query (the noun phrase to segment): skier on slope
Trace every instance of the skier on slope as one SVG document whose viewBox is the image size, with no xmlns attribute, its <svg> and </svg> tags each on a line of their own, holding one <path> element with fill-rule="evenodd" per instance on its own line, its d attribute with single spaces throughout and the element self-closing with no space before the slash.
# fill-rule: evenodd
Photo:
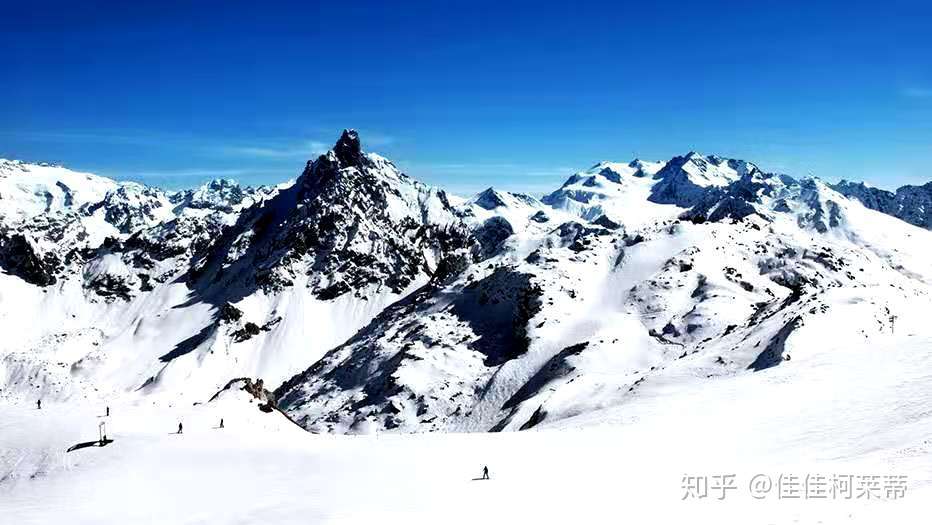
<svg viewBox="0 0 932 525">
<path fill-rule="evenodd" d="M 41 399 L 38 399 L 36 403 L 37 405 L 37 409 L 41 410 Z"/>
<path fill-rule="evenodd" d="M 487 466 L 484 466 L 483 469 L 482 479 L 485 480 L 486 480 L 490 479 L 489 475 L 489 471 Z"/>
<path fill-rule="evenodd" d="M 177 434 L 182 434 L 183 430 L 183 427 L 181 422 L 179 422 L 178 427 Z"/>
<path fill-rule="evenodd" d="M 220 419 L 219 428 L 222 429 L 224 428 L 224 422 L 223 418 Z"/>
</svg>

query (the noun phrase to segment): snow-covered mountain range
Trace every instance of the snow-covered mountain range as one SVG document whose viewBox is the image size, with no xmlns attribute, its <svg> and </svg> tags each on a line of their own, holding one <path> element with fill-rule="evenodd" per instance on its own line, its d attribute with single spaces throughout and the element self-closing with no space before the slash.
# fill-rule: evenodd
<svg viewBox="0 0 932 525">
<path fill-rule="evenodd" d="M 889 192 L 846 181 L 835 185 L 766 172 L 750 162 L 692 153 L 663 162 L 603 162 L 575 175 L 543 199 L 491 189 L 465 200 L 412 179 L 383 157 L 363 151 L 357 133 L 346 130 L 331 151 L 308 163 L 294 183 L 251 189 L 222 179 L 191 190 L 172 192 L 52 166 L 0 160 L 0 383 L 0 397 L 14 400 L 135 398 L 174 403 L 207 402 L 237 378 L 262 378 L 257 390 L 308 431 L 337 433 L 520 430 L 561 421 L 589 419 L 686 378 L 708 381 L 776 367 L 803 366 L 814 349 L 867 341 L 880 343 L 902 333 L 921 332 L 932 297 L 932 184 Z"/>
</svg>

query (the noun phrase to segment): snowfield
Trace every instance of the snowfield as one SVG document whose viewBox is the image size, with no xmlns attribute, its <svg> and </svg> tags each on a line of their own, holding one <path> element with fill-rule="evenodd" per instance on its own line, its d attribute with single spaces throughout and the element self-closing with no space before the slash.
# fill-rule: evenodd
<svg viewBox="0 0 932 525">
<path fill-rule="evenodd" d="M 909 187 L 895 194 L 848 182 L 836 185 L 765 172 L 750 162 L 691 153 L 662 162 L 603 162 L 576 174 L 543 199 L 491 189 L 461 200 L 403 175 L 389 159 L 363 151 L 357 133 L 346 129 L 332 150 L 311 161 L 291 184 L 250 189 L 224 179 L 175 193 L 50 166 L 0 160 L 0 466 L 0 513 L 3 523 L 524 523 L 926 523 L 932 503 L 932 232 L 928 227 L 932 185 Z M 98 447 L 100 424 L 113 441 Z M 477 479 L 487 465 L 492 479 Z"/>
<path fill-rule="evenodd" d="M 111 417 L 102 419 L 102 406 L 62 404 L 35 407 L 5 405 L 0 413 L 0 510 L 8 523 L 366 523 L 375 520 L 410 523 L 541 522 L 744 523 L 926 523 L 932 492 L 932 389 L 931 340 L 906 333 L 883 346 L 843 346 L 808 356 L 806 366 L 778 367 L 757 374 L 716 379 L 685 377 L 646 390 L 633 402 L 537 430 L 515 433 L 337 436 L 308 434 L 277 413 L 263 414 L 243 395 L 231 395 L 205 405 L 168 407 L 140 403 L 111 406 Z M 764 500 L 752 499 L 747 483 L 759 472 L 777 478 L 780 474 L 907 475 L 908 485 L 902 500 L 778 499 L 776 485 Z M 682 476 L 736 474 L 737 486 L 720 501 L 712 491 L 707 499 L 683 498 Z M 97 422 L 106 419 L 112 444 L 64 453 L 68 446 L 96 438 Z M 484 464 L 490 466 L 491 481 L 474 481 Z M 184 434 L 174 435 L 178 420 L 184 421 Z M 216 429 L 221 416 L 226 428 Z"/>
</svg>

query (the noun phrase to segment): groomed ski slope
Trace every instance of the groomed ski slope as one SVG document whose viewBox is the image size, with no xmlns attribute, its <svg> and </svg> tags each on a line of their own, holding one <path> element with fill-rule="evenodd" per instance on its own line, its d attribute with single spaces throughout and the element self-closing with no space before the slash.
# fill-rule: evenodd
<svg viewBox="0 0 932 525">
<path fill-rule="evenodd" d="M 805 366 L 784 365 L 756 373 L 709 379 L 685 376 L 664 384 L 646 385 L 641 394 L 624 405 L 543 426 L 540 430 L 513 433 L 340 436 L 307 434 L 277 413 L 262 414 L 243 392 L 226 392 L 213 402 L 186 407 L 141 403 L 112 406 L 108 426 L 112 444 L 65 453 L 66 447 L 95 438 L 104 406 L 48 404 L 40 411 L 33 405 L 0 406 L 0 513 L 4 523 L 176 523 L 181 524 L 322 523 L 927 523 L 932 502 L 932 338 L 905 331 L 879 345 L 828 346 L 805 356 Z M 751 498 L 747 482 L 759 472 L 776 479 L 781 474 L 908 475 L 906 497 L 895 501 L 776 499 L 776 486 L 762 501 Z M 736 474 L 737 486 L 722 502 L 710 491 L 709 499 L 683 499 L 682 475 Z M 484 464 L 490 467 L 491 481 L 474 481 Z M 184 422 L 184 435 L 173 434 L 179 420 Z M 214 428 L 223 416 L 226 429 Z"/>
</svg>

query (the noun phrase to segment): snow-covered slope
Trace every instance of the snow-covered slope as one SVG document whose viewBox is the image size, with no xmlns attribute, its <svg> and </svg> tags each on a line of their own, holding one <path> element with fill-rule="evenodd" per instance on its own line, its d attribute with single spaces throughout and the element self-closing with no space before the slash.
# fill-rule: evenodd
<svg viewBox="0 0 932 525">
<path fill-rule="evenodd" d="M 863 183 L 844 181 L 832 186 L 838 192 L 858 200 L 867 207 L 901 219 L 908 223 L 927 228 L 932 228 L 932 182 L 919 186 L 905 185 L 892 192 L 869 186 Z"/>
<path fill-rule="evenodd" d="M 374 323 L 277 390 L 281 405 L 301 424 L 314 431 L 340 432 L 522 429 L 626 403 L 645 382 L 664 381 L 669 369 L 711 377 L 747 374 L 787 363 L 795 348 L 824 345 L 822 331 L 803 327 L 859 320 L 844 336 L 880 342 L 892 336 L 895 325 L 921 331 L 916 313 L 932 307 L 932 233 L 867 209 L 820 182 L 764 173 L 750 163 L 692 154 L 671 160 L 651 176 L 604 163 L 574 177 L 544 201 L 595 220 L 568 221 L 508 244 L 481 264 L 470 266 L 448 283 L 427 288 L 385 311 Z M 506 199 L 486 192 L 473 200 L 504 206 Z M 621 224 L 603 219 L 612 208 Z"/>
<path fill-rule="evenodd" d="M 665 164 L 635 160 L 627 164 L 608 162 L 602 162 L 585 171 L 573 175 L 557 190 L 543 198 L 543 202 L 555 208 L 575 214 L 587 220 L 594 220 L 603 215 L 618 222 L 623 217 L 626 224 L 634 226 L 677 212 L 673 207 L 658 206 L 648 200 L 655 182 L 653 178 Z"/>
<path fill-rule="evenodd" d="M 197 189 L 172 194 L 130 183 L 104 185 L 94 196 L 60 205 L 73 218 L 62 221 L 63 228 L 89 229 L 92 222 L 104 234 L 80 244 L 54 241 L 48 228 L 33 234 L 38 221 L 11 223 L 0 251 L 6 254 L 0 279 L 0 321 L 6 327 L 25 325 L 3 341 L 0 351 L 0 395 L 20 400 L 38 395 L 51 399 L 151 396 L 174 400 L 203 397 L 234 377 L 261 377 L 274 387 L 351 336 L 386 307 L 426 283 L 450 257 L 459 254 L 471 261 L 473 246 L 444 192 L 411 180 L 381 156 L 362 153 L 356 132 L 346 132 L 331 152 L 310 163 L 295 183 L 285 188 L 242 188 L 229 181 L 214 181 Z M 75 177 L 59 167 L 58 177 Z"/>
<path fill-rule="evenodd" d="M 692 153 L 663 162 L 601 163 L 574 175 L 544 199 L 490 189 L 462 202 L 404 175 L 388 159 L 363 151 L 357 134 L 347 129 L 331 151 L 310 162 L 293 184 L 252 189 L 223 180 L 175 193 L 51 167 L 4 161 L 0 183 L 0 324 L 8 335 L 0 344 L 0 397 L 11 400 L 130 398 L 173 402 L 202 399 L 237 377 L 262 378 L 283 409 L 307 429 L 326 432 L 465 430 L 516 430 L 554 423 L 630 403 L 644 386 L 686 373 L 707 378 L 742 376 L 773 367 L 797 366 L 797 350 L 825 344 L 815 327 L 857 318 L 859 326 L 841 331 L 844 337 L 881 343 L 901 329 L 921 330 L 914 315 L 930 305 L 932 234 L 845 196 L 848 188 L 767 173 L 750 162 Z"/>
<path fill-rule="evenodd" d="M 6 222 L 16 222 L 43 214 L 68 211 L 78 209 L 84 205 L 101 202 L 108 192 L 115 191 L 120 185 L 114 181 L 88 173 L 75 172 L 62 167 L 46 164 L 34 164 L 0 159 L 0 216 Z"/>
<path fill-rule="evenodd" d="M 492 516 L 469 508 L 462 521 L 555 518 L 551 506 L 513 505 L 516 501 L 571 501 L 575 518 L 583 507 L 602 517 L 615 509 L 620 485 L 635 502 L 626 506 L 637 522 L 722 517 L 707 507 L 668 506 L 658 493 L 680 501 L 682 473 L 788 469 L 908 474 L 916 494 L 928 495 L 931 419 L 927 410 L 932 351 L 926 317 L 932 306 L 932 232 L 927 227 L 924 186 L 889 194 L 765 172 L 750 162 L 692 153 L 663 162 L 601 163 L 572 177 L 543 199 L 491 189 L 461 201 L 401 173 L 388 159 L 363 151 L 358 135 L 347 129 L 331 151 L 308 163 L 293 184 L 248 189 L 226 180 L 175 193 L 49 166 L 0 161 L 0 486 L 0 514 L 14 521 L 62 521 L 61 508 L 34 502 L 68 496 L 69 519 L 76 522 L 183 521 L 203 502 L 228 504 L 210 522 L 305 521 L 310 516 L 365 521 L 376 515 L 440 522 L 467 497 L 490 503 Z M 766 516 L 876 521 L 879 510 L 770 506 Z M 460 435 L 339 439 L 302 431 L 362 434 L 536 430 L 498 438 Z M 171 499 L 172 506 L 105 505 L 100 496 L 127 485 L 134 497 Z M 64 447 L 93 438 L 102 420 L 116 442 L 65 455 Z M 469 485 L 469 475 L 486 463 L 505 490 Z M 761 515 L 761 502 L 748 499 L 734 508 L 733 522 L 746 523 Z M 413 494 L 437 503 L 409 513 L 397 503 Z M 329 488 L 316 499 L 299 496 L 308 484 Z M 183 420 L 185 436 L 168 435 Z M 575 481 L 553 484 L 545 474 Z"/>
<path fill-rule="evenodd" d="M 235 386 L 195 406 L 112 402 L 108 418 L 101 404 L 49 402 L 39 411 L 32 406 L 0 405 L 0 514 L 10 523 L 120 524 L 130 522 L 239 524 L 246 523 L 457 523 L 606 523 L 621 520 L 640 523 L 768 523 L 921 524 L 927 521 L 932 485 L 932 460 L 929 338 L 904 331 L 883 344 L 841 342 L 814 349 L 802 358 L 806 366 L 779 366 L 759 373 L 713 377 L 685 373 L 642 384 L 638 396 L 621 405 L 517 433 L 338 436 L 307 434 L 275 412 L 260 412 L 257 400 Z M 689 497 L 685 475 L 708 479 L 707 498 Z M 825 494 L 805 491 L 809 475 L 823 477 Z M 886 490 L 893 476 L 903 476 L 903 493 L 893 499 Z M 734 489 L 718 490 L 713 477 L 734 475 Z M 102 421 L 112 442 L 104 447 L 93 446 Z M 780 479 L 800 482 L 799 496 L 781 489 Z M 748 488 L 754 476 L 771 482 L 753 491 Z M 478 481 L 483 465 L 489 468 L 491 480 Z M 850 493 L 835 485 L 851 479 Z M 67 448 L 90 442 L 90 446 L 66 453 Z M 180 421 L 185 427 L 182 436 L 174 433 Z"/>
</svg>

